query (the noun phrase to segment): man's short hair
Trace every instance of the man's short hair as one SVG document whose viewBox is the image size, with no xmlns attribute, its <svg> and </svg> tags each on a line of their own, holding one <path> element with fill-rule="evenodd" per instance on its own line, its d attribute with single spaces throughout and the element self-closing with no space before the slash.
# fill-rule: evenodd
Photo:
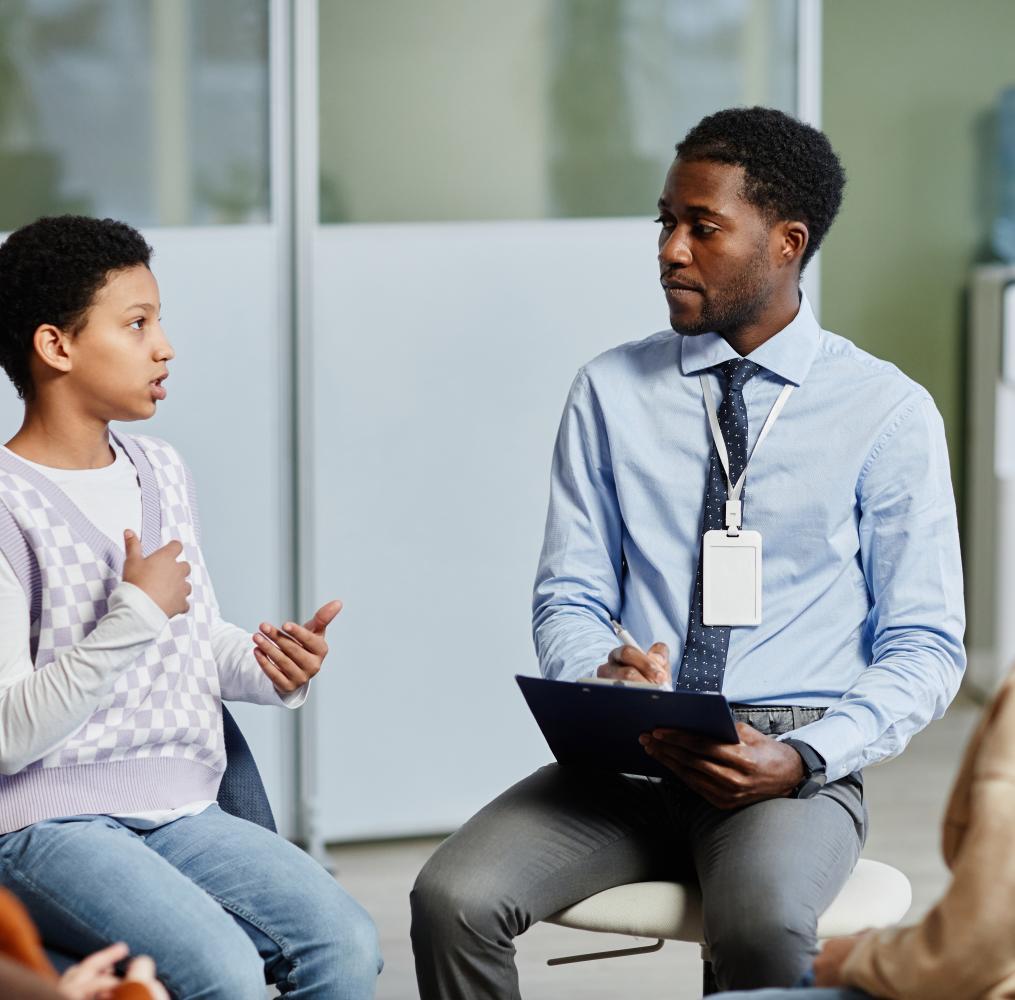
<svg viewBox="0 0 1015 1000">
<path fill-rule="evenodd" d="M 824 133 L 776 109 L 753 107 L 722 110 L 706 117 L 693 127 L 676 147 L 678 158 L 688 161 L 712 161 L 741 166 L 745 174 L 744 197 L 774 220 L 800 220 L 808 226 L 809 241 L 801 261 L 802 270 L 820 246 L 840 207 L 845 183 L 844 169 Z"/>
<path fill-rule="evenodd" d="M 153 250 L 139 233 L 129 225 L 115 220 L 66 215 L 42 218 L 13 232 L 0 248 L 0 362 L 22 399 L 30 399 L 33 391 L 29 366 L 35 330 L 45 323 L 75 334 L 81 328 L 95 296 L 113 272 L 139 265 L 148 266 Z"/>
</svg>

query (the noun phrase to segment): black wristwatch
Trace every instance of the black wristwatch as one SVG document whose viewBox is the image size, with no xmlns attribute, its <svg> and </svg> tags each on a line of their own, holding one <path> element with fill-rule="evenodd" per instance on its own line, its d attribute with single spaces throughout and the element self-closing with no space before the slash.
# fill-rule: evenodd
<svg viewBox="0 0 1015 1000">
<path fill-rule="evenodd" d="M 796 787 L 790 796 L 801 799 L 808 799 L 814 797 L 826 785 L 826 763 L 822 756 L 808 744 L 802 741 L 794 739 L 785 739 L 784 743 L 792 747 L 800 756 L 803 764 L 804 778 Z"/>
</svg>

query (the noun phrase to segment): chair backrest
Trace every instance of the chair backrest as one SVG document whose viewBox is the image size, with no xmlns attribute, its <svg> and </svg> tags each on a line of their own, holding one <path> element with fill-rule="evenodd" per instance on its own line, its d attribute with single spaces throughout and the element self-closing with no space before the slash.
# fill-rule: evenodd
<svg viewBox="0 0 1015 1000">
<path fill-rule="evenodd" d="M 223 704 L 222 710 L 224 738 L 227 764 L 218 793 L 218 802 L 223 811 L 276 832 L 277 828 L 258 768 L 247 743 L 234 718 Z"/>
</svg>

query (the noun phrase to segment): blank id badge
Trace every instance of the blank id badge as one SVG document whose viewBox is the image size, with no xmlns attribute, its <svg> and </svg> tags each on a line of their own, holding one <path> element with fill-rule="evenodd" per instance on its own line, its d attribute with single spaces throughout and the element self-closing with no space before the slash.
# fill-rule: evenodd
<svg viewBox="0 0 1015 1000">
<path fill-rule="evenodd" d="M 710 530 L 704 533 L 702 566 L 703 606 L 703 624 L 710 626 L 729 626 L 760 625 L 762 620 L 762 537 L 758 531 L 742 531 L 732 536 L 725 530 Z"/>
</svg>

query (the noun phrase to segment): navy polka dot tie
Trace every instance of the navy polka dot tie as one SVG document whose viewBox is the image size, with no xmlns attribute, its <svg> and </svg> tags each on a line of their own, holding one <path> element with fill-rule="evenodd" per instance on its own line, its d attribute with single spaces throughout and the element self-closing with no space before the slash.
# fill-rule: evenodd
<svg viewBox="0 0 1015 1000">
<path fill-rule="evenodd" d="M 690 611 L 687 637 L 676 685 L 679 689 L 698 691 L 721 691 L 730 634 L 730 626 L 705 626 L 702 622 L 703 597 L 701 555 L 700 549 L 693 601 Z M 747 459 L 748 419 L 742 392 L 744 385 L 760 370 L 758 365 L 744 358 L 735 358 L 716 367 L 726 381 L 726 392 L 717 414 L 728 452 L 731 479 L 735 483 L 743 470 Z M 709 530 L 725 529 L 725 503 L 728 498 L 726 478 L 716 449 L 713 442 L 704 505 L 702 534 Z"/>
</svg>

